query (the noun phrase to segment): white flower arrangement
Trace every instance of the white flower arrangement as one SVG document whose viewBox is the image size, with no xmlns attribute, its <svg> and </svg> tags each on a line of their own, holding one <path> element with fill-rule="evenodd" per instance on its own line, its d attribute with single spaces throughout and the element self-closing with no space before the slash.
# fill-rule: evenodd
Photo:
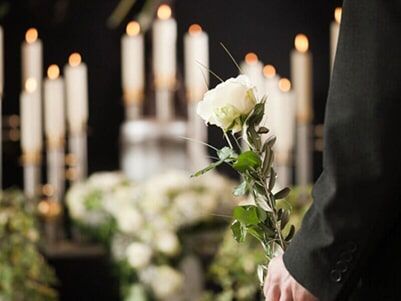
<svg viewBox="0 0 401 301">
<path fill-rule="evenodd" d="M 213 219 L 217 214 L 229 215 L 235 204 L 231 195 L 233 187 L 232 182 L 214 173 L 195 179 L 190 179 L 190 174 L 183 171 L 171 171 L 156 176 L 142 183 L 132 183 L 120 174 L 114 172 L 94 174 L 84 183 L 74 185 L 67 194 L 67 205 L 72 218 L 77 224 L 93 230 L 107 227 L 112 230 L 107 232 L 111 235 L 108 240 L 113 261 L 125 271 L 121 274 L 127 275 L 127 269 L 130 275 L 135 275 L 122 280 L 125 286 L 125 294 L 126 300 L 131 300 L 144 292 L 149 292 L 157 300 L 177 300 L 183 284 L 184 278 L 183 274 L 169 262 L 177 262 L 177 258 L 181 255 L 182 247 L 178 234 L 183 228 Z M 132 278 L 138 279 L 136 283 L 132 283 Z"/>
</svg>

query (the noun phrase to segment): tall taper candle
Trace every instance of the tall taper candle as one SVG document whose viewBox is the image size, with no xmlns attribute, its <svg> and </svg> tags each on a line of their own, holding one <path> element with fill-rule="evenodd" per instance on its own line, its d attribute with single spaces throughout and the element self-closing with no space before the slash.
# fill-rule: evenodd
<svg viewBox="0 0 401 301">
<path fill-rule="evenodd" d="M 22 45 L 22 85 L 25 85 L 26 81 L 30 78 L 35 79 L 38 85 L 39 91 L 41 88 L 43 69 L 42 65 L 43 55 L 43 49 L 41 40 L 38 37 L 38 32 L 35 28 L 31 28 L 27 30 L 25 36 L 25 40 Z"/>
<path fill-rule="evenodd" d="M 3 173 L 3 169 L 2 150 L 3 150 L 2 143 L 3 139 L 2 132 L 2 109 L 3 105 L 2 103 L 4 88 L 4 36 L 3 29 L 0 25 L 0 189 L 2 189 L 3 180 L 2 177 Z"/>
<path fill-rule="evenodd" d="M 292 184 L 292 156 L 295 139 L 295 109 L 296 103 L 294 94 L 291 90 L 291 82 L 285 78 L 279 80 L 280 97 L 276 104 L 276 126 L 275 128 L 277 139 L 275 146 L 275 150 L 277 154 L 276 160 L 277 164 L 278 182 L 283 188 Z"/>
<path fill-rule="evenodd" d="M 189 137 L 197 141 L 207 142 L 207 128 L 196 112 L 197 104 L 201 100 L 208 89 L 209 81 L 209 58 L 208 35 L 202 29 L 200 25 L 196 24 L 192 24 L 184 37 L 184 52 L 185 74 L 185 84 L 188 103 L 188 133 Z M 209 163 L 206 148 L 200 143 L 188 143 L 188 149 L 190 160 L 193 170 L 198 170 Z"/>
<path fill-rule="evenodd" d="M 242 72 L 250 78 L 251 82 L 255 85 L 257 93 L 257 97 L 260 98 L 264 96 L 265 94 L 265 89 L 263 73 L 263 63 L 259 60 L 257 55 L 255 53 L 251 52 L 247 54 L 246 55 L 244 61 L 242 62 L 240 67 L 241 67 Z"/>
<path fill-rule="evenodd" d="M 342 8 L 338 6 L 335 10 L 334 15 L 334 20 L 331 24 L 330 31 L 330 64 L 331 70 L 332 70 L 334 63 L 335 56 L 337 48 L 338 39 L 342 12 Z"/>
<path fill-rule="evenodd" d="M 126 27 L 126 34 L 123 35 L 121 42 L 122 85 L 127 119 L 136 119 L 140 116 L 144 90 L 145 75 L 144 68 L 144 40 L 139 23 L 131 20 Z"/>
<path fill-rule="evenodd" d="M 41 104 L 38 84 L 34 78 L 29 78 L 25 84 L 25 89 L 21 94 L 20 98 L 21 122 L 21 146 L 23 155 L 24 175 L 24 190 L 27 197 L 33 199 L 37 194 L 40 178 L 39 166 L 42 147 L 42 129 Z"/>
<path fill-rule="evenodd" d="M 192 23 L 184 37 L 184 56 L 185 78 L 185 84 L 187 96 L 189 101 L 197 101 L 201 100 L 204 94 L 208 90 L 209 80 L 209 41 L 207 33 L 203 31 L 200 25 Z"/>
<path fill-rule="evenodd" d="M 87 67 L 85 63 L 83 63 L 79 53 L 72 53 L 69 57 L 68 64 L 64 68 L 67 104 L 67 118 L 70 132 L 82 132 L 86 126 L 88 118 L 88 106 Z"/>
<path fill-rule="evenodd" d="M 172 14 L 171 9 L 168 5 L 163 4 L 158 8 L 157 15 L 158 19 L 154 22 L 153 29 L 153 68 L 156 91 L 156 114 L 158 119 L 164 121 L 171 119 L 174 114 L 172 99 L 174 86 L 176 79 L 176 51 L 177 29 L 177 24 L 174 18 L 171 17 Z"/>
<path fill-rule="evenodd" d="M 296 183 L 306 189 L 307 185 L 311 183 L 312 179 L 312 148 L 312 133 L 311 124 L 313 116 L 312 97 L 313 99 L 312 84 L 312 55 L 309 51 L 309 42 L 307 36 L 300 34 L 295 37 L 295 48 L 291 54 L 291 71 L 294 89 L 296 97 L 297 137 L 296 164 Z"/>
<path fill-rule="evenodd" d="M 263 124 L 270 130 L 269 134 L 265 135 L 265 139 L 271 135 L 276 135 L 276 123 L 280 122 L 278 115 L 277 117 L 277 112 L 278 102 L 280 101 L 280 97 L 279 80 L 279 76 L 277 75 L 275 67 L 271 65 L 267 65 L 263 67 L 264 82 L 265 88 L 264 88 L 267 98 L 267 102 L 265 108 L 265 114 L 263 118 Z"/>
<path fill-rule="evenodd" d="M 54 199 L 61 201 L 64 190 L 64 149 L 65 127 L 65 114 L 64 109 L 65 105 L 64 100 L 64 82 L 60 76 L 60 71 L 58 65 L 50 65 L 47 71 L 48 77 L 44 81 L 45 128 L 45 132 L 47 140 L 47 171 L 48 183 L 50 184 L 54 192 Z"/>
<path fill-rule="evenodd" d="M 87 75 L 87 66 L 82 62 L 81 57 L 78 53 L 72 53 L 69 58 L 69 62 L 64 69 L 66 87 L 67 105 L 67 119 L 70 133 L 69 146 L 71 152 L 76 162 L 73 180 L 78 182 L 84 180 L 87 175 L 87 145 L 86 130 L 88 118 L 88 98 Z"/>
</svg>

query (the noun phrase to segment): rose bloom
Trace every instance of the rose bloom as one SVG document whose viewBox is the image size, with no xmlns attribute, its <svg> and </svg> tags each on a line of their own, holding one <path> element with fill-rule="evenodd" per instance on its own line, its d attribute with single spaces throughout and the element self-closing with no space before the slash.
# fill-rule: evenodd
<svg viewBox="0 0 401 301">
<path fill-rule="evenodd" d="M 222 128 L 225 132 L 230 130 L 235 133 L 241 131 L 243 125 L 240 117 L 246 117 L 253 109 L 256 103 L 254 87 L 247 76 L 243 75 L 240 75 L 235 78 L 231 78 L 224 82 L 219 84 L 213 89 L 208 91 L 204 96 L 203 101 L 199 102 L 197 109 L 197 114 L 208 123 Z"/>
</svg>

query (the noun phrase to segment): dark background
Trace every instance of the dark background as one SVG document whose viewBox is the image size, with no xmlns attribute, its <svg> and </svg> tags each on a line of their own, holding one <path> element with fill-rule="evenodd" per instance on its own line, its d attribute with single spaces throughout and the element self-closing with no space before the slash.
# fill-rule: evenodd
<svg viewBox="0 0 401 301">
<path fill-rule="evenodd" d="M 120 59 L 120 38 L 125 29 L 126 21 L 114 30 L 106 26 L 107 19 L 118 2 L 117 0 L 9 0 L 8 5 L 8 12 L 1 22 L 5 32 L 5 93 L 3 103 L 3 115 L 19 114 L 19 96 L 21 84 L 20 58 L 20 46 L 27 28 L 37 27 L 44 46 L 44 72 L 50 64 L 64 65 L 70 53 L 74 51 L 80 51 L 89 69 L 90 118 L 89 123 L 89 172 L 119 169 L 119 131 L 124 115 L 121 98 Z M 334 8 L 342 4 L 340 0 L 325 1 L 319 0 L 273 0 L 234 0 L 230 1 L 216 0 L 176 0 L 173 9 L 179 28 L 178 59 L 182 63 L 182 36 L 190 24 L 199 23 L 210 35 L 210 68 L 224 78 L 236 75 L 236 69 L 218 43 L 223 42 L 239 62 L 248 51 L 255 51 L 264 63 L 271 63 L 276 66 L 280 75 L 290 77 L 289 53 L 293 46 L 294 35 L 303 31 L 310 39 L 311 50 L 314 56 L 314 106 L 315 112 L 314 123 L 319 124 L 323 122 L 324 109 L 329 82 L 329 25 L 333 17 Z M 19 143 L 6 142 L 4 146 L 4 186 L 20 185 L 22 173 L 19 161 Z M 209 128 L 210 143 L 218 145 L 223 143 L 221 135 L 216 129 Z M 315 177 L 319 174 L 321 167 L 321 153 L 315 152 Z M 132 17 L 144 1 L 139 1 L 125 21 Z M 150 53 L 149 37 L 150 31 L 147 35 L 147 52 Z M 148 98 L 150 108 L 152 99 Z M 217 82 L 212 79 L 212 86 Z"/>
</svg>

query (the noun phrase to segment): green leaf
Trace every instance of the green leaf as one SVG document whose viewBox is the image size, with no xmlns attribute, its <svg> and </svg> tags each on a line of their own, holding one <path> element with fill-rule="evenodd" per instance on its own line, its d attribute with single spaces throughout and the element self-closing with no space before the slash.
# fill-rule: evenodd
<svg viewBox="0 0 401 301">
<path fill-rule="evenodd" d="M 270 168 L 269 184 L 269 190 L 271 191 L 274 187 L 276 179 L 276 174 L 273 168 Z"/>
<path fill-rule="evenodd" d="M 216 152 L 220 160 L 224 161 L 225 160 L 232 157 L 236 157 L 236 154 L 234 150 L 229 147 L 224 147 Z"/>
<path fill-rule="evenodd" d="M 269 132 L 269 129 L 263 126 L 259 127 L 259 128 L 257 132 L 259 134 L 265 134 Z"/>
<path fill-rule="evenodd" d="M 233 167 L 237 170 L 241 172 L 244 172 L 251 169 L 255 169 L 259 167 L 261 164 L 261 160 L 259 156 L 254 152 L 250 150 L 240 154 L 233 165 Z"/>
<path fill-rule="evenodd" d="M 245 241 L 246 235 L 245 227 L 238 221 L 234 221 L 231 226 L 231 229 L 235 240 L 240 243 Z"/>
<path fill-rule="evenodd" d="M 263 161 L 262 171 L 263 175 L 267 176 L 268 172 L 271 167 L 273 163 L 274 158 L 274 154 L 272 150 L 268 148 L 265 152 L 265 157 Z"/>
<path fill-rule="evenodd" d="M 250 225 L 252 226 L 247 227 L 246 231 L 251 235 L 257 239 L 261 242 L 263 243 L 264 241 L 264 236 L 265 234 L 262 228 L 255 225 Z"/>
<path fill-rule="evenodd" d="M 258 210 L 256 206 L 237 206 L 234 210 L 233 214 L 234 218 L 240 222 L 245 225 L 256 225 L 260 223 L 260 219 L 258 215 Z"/>
<path fill-rule="evenodd" d="M 288 243 L 293 237 L 295 233 L 295 226 L 293 225 L 291 225 L 290 229 L 286 237 L 285 238 L 285 239 Z"/>
<path fill-rule="evenodd" d="M 290 192 L 290 188 L 287 187 L 274 194 L 275 199 L 282 199 L 286 198 L 289 194 Z"/>
<path fill-rule="evenodd" d="M 247 194 L 248 190 L 248 186 L 246 181 L 244 181 L 234 189 L 233 194 L 235 196 L 242 196 Z"/>
<path fill-rule="evenodd" d="M 237 156 L 234 150 L 228 147 L 224 147 L 216 152 L 220 160 L 215 162 L 191 175 L 191 177 L 197 177 L 202 175 L 222 164 L 227 161 L 227 160 L 236 158 Z"/>
<path fill-rule="evenodd" d="M 260 125 L 258 124 L 262 121 L 264 114 L 265 102 L 263 101 L 261 102 L 256 104 L 253 110 L 246 120 L 246 124 L 250 126 L 251 126 Z"/>
</svg>

